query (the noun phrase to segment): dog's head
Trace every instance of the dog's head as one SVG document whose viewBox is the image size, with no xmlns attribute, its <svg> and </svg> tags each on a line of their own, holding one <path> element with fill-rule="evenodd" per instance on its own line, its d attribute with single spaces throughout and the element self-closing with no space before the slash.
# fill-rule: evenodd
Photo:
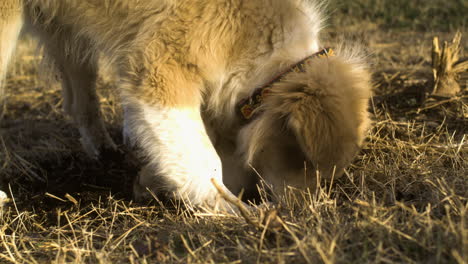
<svg viewBox="0 0 468 264">
<path fill-rule="evenodd" d="M 313 58 L 305 63 L 303 72 L 290 72 L 279 81 L 273 84 L 264 99 L 260 107 L 255 110 L 256 116 L 249 124 L 242 128 L 239 135 L 239 149 L 245 158 L 245 163 L 254 167 L 267 182 L 272 185 L 275 192 L 282 193 L 286 185 L 302 189 L 315 187 L 317 171 L 324 178 L 337 177 L 342 175 L 343 171 L 350 163 L 360 148 L 370 124 L 369 114 L 367 110 L 371 92 L 370 75 L 363 62 L 358 56 L 346 53 L 332 57 Z"/>
</svg>

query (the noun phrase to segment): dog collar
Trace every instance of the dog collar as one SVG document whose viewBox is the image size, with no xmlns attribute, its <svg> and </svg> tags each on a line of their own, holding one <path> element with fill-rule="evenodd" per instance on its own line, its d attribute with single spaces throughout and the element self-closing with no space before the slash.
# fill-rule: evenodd
<svg viewBox="0 0 468 264">
<path fill-rule="evenodd" d="M 289 68 L 283 72 L 277 75 L 270 81 L 258 88 L 257 87 L 250 97 L 242 99 L 237 105 L 237 110 L 241 117 L 244 121 L 248 121 L 252 119 L 254 115 L 254 110 L 260 106 L 264 100 L 265 97 L 269 94 L 271 90 L 271 86 L 275 83 L 282 80 L 283 77 L 292 72 L 305 72 L 305 64 L 312 59 L 317 58 L 331 57 L 334 56 L 334 51 L 330 48 L 325 48 L 317 52 L 293 65 Z"/>
</svg>

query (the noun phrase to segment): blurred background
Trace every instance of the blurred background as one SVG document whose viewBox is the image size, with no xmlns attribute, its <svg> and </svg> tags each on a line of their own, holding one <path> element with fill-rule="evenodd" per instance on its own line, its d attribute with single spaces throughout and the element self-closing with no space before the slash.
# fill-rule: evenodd
<svg viewBox="0 0 468 264">
<path fill-rule="evenodd" d="M 468 1 L 464 0 L 344 0 L 340 1 L 336 0 L 331 0 L 329 6 L 331 25 L 337 27 L 370 23 L 377 25 L 380 29 L 395 30 L 434 31 L 440 31 L 447 32 L 459 30 L 466 31 L 467 23 L 468 5 Z"/>
</svg>

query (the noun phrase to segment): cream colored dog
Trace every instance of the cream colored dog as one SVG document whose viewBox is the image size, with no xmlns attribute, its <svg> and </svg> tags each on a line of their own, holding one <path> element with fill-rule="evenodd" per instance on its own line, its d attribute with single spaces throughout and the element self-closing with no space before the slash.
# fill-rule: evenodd
<svg viewBox="0 0 468 264">
<path fill-rule="evenodd" d="M 195 205 L 218 206 L 217 192 L 210 180 L 214 178 L 235 192 L 252 179 L 252 166 L 280 195 L 287 185 L 303 189 L 315 186 L 317 171 L 325 178 L 334 174 L 339 175 L 353 158 L 362 143 L 369 125 L 367 106 L 370 95 L 370 75 L 360 57 L 350 52 L 324 50 L 320 53 L 319 32 L 322 26 L 321 7 L 315 0 L 16 0 L 3 0 L 0 4 L 0 80 L 4 79 L 8 59 L 13 51 L 20 31 L 23 27 L 39 36 L 49 57 L 54 61 L 62 76 L 65 112 L 73 117 L 80 131 L 84 148 L 91 156 L 99 156 L 103 148 L 116 148 L 102 122 L 95 89 L 97 55 L 102 53 L 119 76 L 118 85 L 125 111 L 124 131 L 129 140 L 140 148 L 148 161 L 135 183 L 135 195 L 139 196 L 148 189 L 154 192 L 168 192 Z"/>
</svg>

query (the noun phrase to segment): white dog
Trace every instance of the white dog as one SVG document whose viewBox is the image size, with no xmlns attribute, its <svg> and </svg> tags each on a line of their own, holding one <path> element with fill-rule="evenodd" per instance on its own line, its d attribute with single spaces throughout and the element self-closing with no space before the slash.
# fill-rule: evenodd
<svg viewBox="0 0 468 264">
<path fill-rule="evenodd" d="M 322 26 L 321 5 L 313 0 L 15 0 L 3 0 L 0 4 L 0 80 L 4 79 L 8 59 L 13 51 L 20 31 L 23 27 L 37 34 L 43 43 L 47 55 L 54 61 L 62 76 L 65 112 L 72 116 L 79 128 L 84 148 L 91 156 L 99 156 L 103 148 L 116 148 L 102 122 L 95 89 L 97 53 L 101 54 L 109 60 L 119 77 L 118 84 L 125 111 L 125 131 L 131 142 L 140 147 L 147 162 L 134 187 L 137 196 L 148 190 L 155 192 L 166 191 L 195 205 L 218 206 L 217 192 L 210 180 L 215 179 L 235 192 L 252 180 L 252 166 L 280 195 L 287 185 L 302 189 L 315 187 L 317 171 L 324 177 L 338 176 L 351 161 L 362 143 L 369 125 L 367 106 L 370 95 L 370 76 L 361 58 L 349 52 L 320 48 L 319 33 Z"/>
</svg>

